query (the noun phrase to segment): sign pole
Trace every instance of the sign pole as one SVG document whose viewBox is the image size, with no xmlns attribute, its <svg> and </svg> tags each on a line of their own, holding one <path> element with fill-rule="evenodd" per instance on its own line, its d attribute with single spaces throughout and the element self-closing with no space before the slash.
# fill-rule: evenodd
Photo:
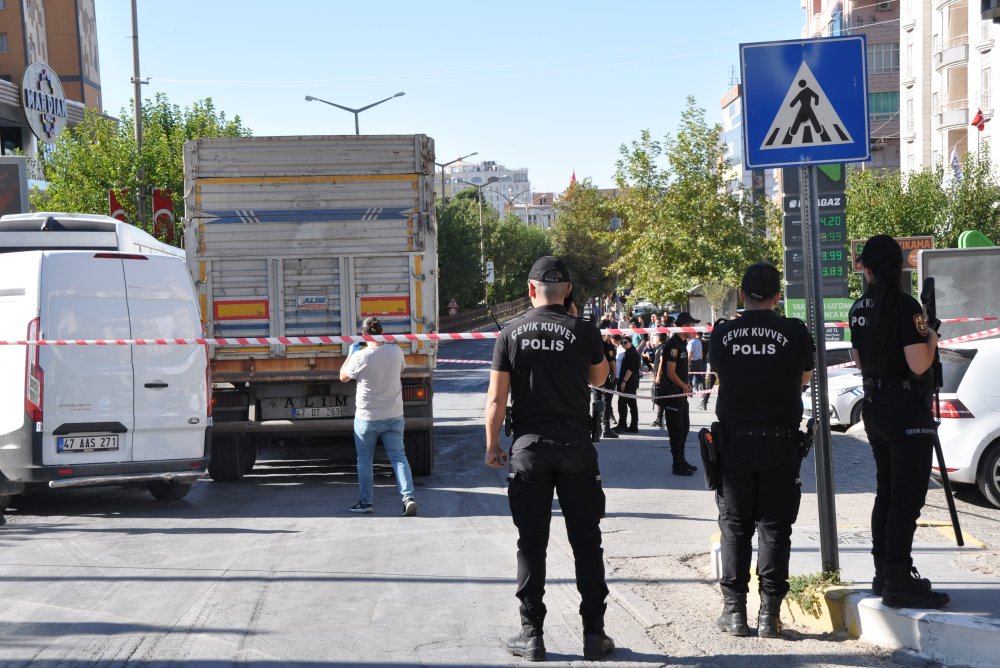
<svg viewBox="0 0 1000 668">
<path fill-rule="evenodd" d="M 803 166 L 799 168 L 802 235 L 807 322 L 808 328 L 816 342 L 816 367 L 812 376 L 811 391 L 813 414 L 816 420 L 815 437 L 815 459 L 822 568 L 823 572 L 840 572 L 831 451 L 831 440 L 825 347 L 826 334 L 824 325 L 825 319 L 822 285 L 821 243 L 819 225 L 818 179 L 816 166 Z"/>
</svg>

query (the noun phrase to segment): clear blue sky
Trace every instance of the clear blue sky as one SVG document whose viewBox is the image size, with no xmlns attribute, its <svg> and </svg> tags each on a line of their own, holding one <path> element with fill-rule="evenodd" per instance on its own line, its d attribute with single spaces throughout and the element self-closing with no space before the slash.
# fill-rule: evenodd
<svg viewBox="0 0 1000 668">
<path fill-rule="evenodd" d="M 676 128 L 687 95 L 693 94 L 713 122 L 721 119 L 718 102 L 728 88 L 731 66 L 738 66 L 738 43 L 799 38 L 804 19 L 799 0 L 718 0 L 714 2 L 687 0 L 535 2 L 474 3 L 449 0 L 283 0 L 138 0 L 140 64 L 145 99 L 160 91 L 181 107 L 208 96 L 229 116 L 238 115 L 255 135 L 353 134 L 353 114 L 303 98 L 308 94 L 356 109 L 404 90 L 406 94 L 360 114 L 361 133 L 424 133 L 434 138 L 439 163 L 477 150 L 476 160 L 494 160 L 509 167 L 527 167 L 535 191 L 563 191 L 574 168 L 579 179 L 590 177 L 600 187 L 611 187 L 619 147 L 649 128 L 657 138 Z M 104 109 L 115 116 L 132 98 L 131 16 L 128 0 L 96 0 Z"/>
</svg>

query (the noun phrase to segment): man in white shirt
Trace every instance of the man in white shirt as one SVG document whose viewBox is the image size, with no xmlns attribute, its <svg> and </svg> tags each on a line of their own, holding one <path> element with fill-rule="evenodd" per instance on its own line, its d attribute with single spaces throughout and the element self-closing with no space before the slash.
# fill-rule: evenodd
<svg viewBox="0 0 1000 668">
<path fill-rule="evenodd" d="M 705 371 L 703 350 L 703 334 L 699 332 L 687 342 L 689 370 L 691 377 L 691 381 L 692 391 L 696 392 L 702 390 L 704 386 L 704 377 L 703 372 Z"/>
<path fill-rule="evenodd" d="M 413 496 L 413 478 L 405 452 L 403 439 L 405 424 L 402 396 L 401 375 L 405 368 L 404 355 L 397 345 L 372 340 L 367 346 L 352 353 L 341 368 L 340 378 L 343 383 L 354 379 L 358 380 L 354 426 L 354 437 L 357 453 L 359 501 L 349 509 L 354 513 L 373 513 L 373 461 L 376 444 L 380 438 L 394 470 L 398 489 L 403 501 L 403 516 L 416 516 L 417 506 Z M 382 335 L 383 329 L 377 318 L 369 317 L 363 321 L 362 333 L 366 335 Z"/>
</svg>

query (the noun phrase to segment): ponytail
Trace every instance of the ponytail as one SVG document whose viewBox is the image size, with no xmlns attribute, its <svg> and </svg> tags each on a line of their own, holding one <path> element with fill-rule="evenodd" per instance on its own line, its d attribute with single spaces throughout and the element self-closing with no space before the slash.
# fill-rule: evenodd
<svg viewBox="0 0 1000 668">
<path fill-rule="evenodd" d="M 902 267 L 901 259 L 890 258 L 872 268 L 874 279 L 868 288 L 867 295 L 871 300 L 869 307 L 870 326 L 866 328 L 866 354 L 870 357 L 888 358 L 898 353 L 895 347 L 899 339 L 899 307 L 903 294 L 901 289 Z"/>
</svg>

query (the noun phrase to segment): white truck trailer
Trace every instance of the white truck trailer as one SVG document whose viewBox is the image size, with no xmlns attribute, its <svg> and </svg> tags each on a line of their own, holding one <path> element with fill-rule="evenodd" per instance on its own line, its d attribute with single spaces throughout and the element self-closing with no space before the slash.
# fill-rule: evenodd
<svg viewBox="0 0 1000 668">
<path fill-rule="evenodd" d="M 365 316 L 378 316 L 387 334 L 434 332 L 438 313 L 436 224 L 434 214 L 434 140 L 422 135 L 381 136 L 296 136 L 199 139 L 185 144 L 185 245 L 188 264 L 200 296 L 206 334 L 212 338 L 356 335 Z M 215 411 L 210 473 L 215 480 L 237 480 L 253 467 L 259 448 L 271 438 L 348 436 L 353 426 L 355 383 L 340 383 L 339 371 L 348 353 L 349 344 L 313 345 L 214 345 L 211 363 Z M 415 475 L 429 475 L 433 466 L 432 379 L 437 342 L 421 341 L 402 344 L 407 366 L 402 380 L 408 457 Z"/>
</svg>

